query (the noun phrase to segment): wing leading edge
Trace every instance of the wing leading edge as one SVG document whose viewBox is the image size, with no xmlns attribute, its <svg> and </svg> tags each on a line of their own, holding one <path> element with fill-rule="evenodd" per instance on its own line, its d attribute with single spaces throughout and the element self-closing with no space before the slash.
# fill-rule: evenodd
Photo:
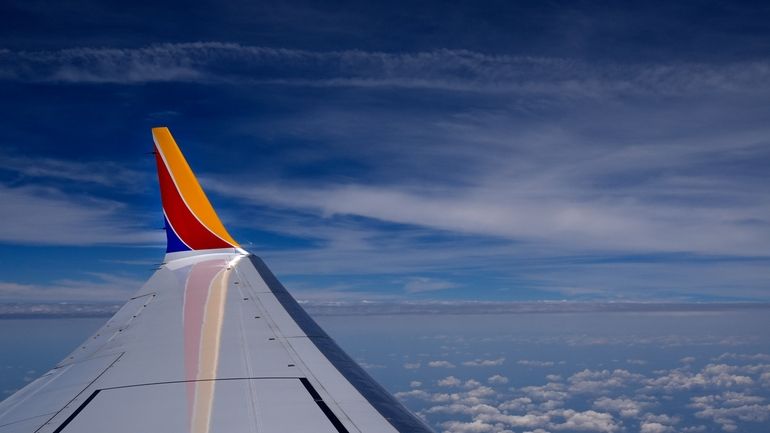
<svg viewBox="0 0 770 433">
<path fill-rule="evenodd" d="M 166 260 L 141 289 L 106 324 L 53 369 L 0 403 L 0 433 L 33 432 L 182 432 L 199 433 L 232 432 L 276 433 L 431 432 L 427 426 L 398 402 L 346 354 L 297 303 L 260 258 L 243 250 L 224 228 L 167 128 L 154 128 L 153 133 L 168 240 Z"/>
</svg>

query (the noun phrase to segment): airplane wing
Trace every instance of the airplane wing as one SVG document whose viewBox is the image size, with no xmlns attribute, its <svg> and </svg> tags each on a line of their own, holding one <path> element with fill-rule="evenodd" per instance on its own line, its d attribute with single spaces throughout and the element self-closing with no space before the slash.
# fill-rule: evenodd
<svg viewBox="0 0 770 433">
<path fill-rule="evenodd" d="M 258 257 L 243 250 L 225 229 L 167 128 L 153 128 L 153 134 L 167 237 L 167 253 L 163 264 L 128 302 L 100 329 L 51 370 L 0 403 L 0 433 L 174 433 L 178 432 L 201 433 L 373 433 L 377 432 L 426 433 L 432 431 L 356 364 L 309 316 Z"/>
</svg>

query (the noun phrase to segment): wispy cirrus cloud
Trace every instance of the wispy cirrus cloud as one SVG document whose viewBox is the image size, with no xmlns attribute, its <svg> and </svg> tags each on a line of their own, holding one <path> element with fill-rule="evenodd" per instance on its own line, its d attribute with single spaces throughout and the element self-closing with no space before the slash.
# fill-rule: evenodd
<svg viewBox="0 0 770 433">
<path fill-rule="evenodd" d="M 329 142 L 322 155 L 314 145 L 285 150 L 290 172 L 339 158 L 354 161 L 366 170 L 307 180 L 264 167 L 272 176 L 261 176 L 255 171 L 228 179 L 204 179 L 207 189 L 241 204 L 241 209 L 281 209 L 305 216 L 295 224 L 270 226 L 286 234 L 321 238 L 319 251 L 303 251 L 328 269 L 369 269 L 385 264 L 400 269 L 398 262 L 427 265 L 432 272 L 457 269 L 479 260 L 512 276 L 512 287 L 519 283 L 568 298 L 675 296 L 690 299 L 698 296 L 766 299 L 770 203 L 764 187 L 766 175 L 756 167 L 768 158 L 768 123 L 755 117 L 764 103 L 761 94 L 737 93 L 724 96 L 705 90 L 666 98 L 652 93 L 621 100 L 604 99 L 580 104 L 563 95 L 547 101 L 529 96 L 511 101 L 458 93 L 454 97 L 486 108 L 421 107 L 405 113 L 345 103 L 311 110 L 302 116 L 267 121 L 251 120 L 235 128 L 244 136 L 289 142 Z M 421 230 L 439 235 L 466 236 L 468 242 L 433 247 L 411 233 Z M 581 262 L 580 257 L 607 257 L 594 263 Z M 531 264 L 525 273 L 516 272 L 524 262 Z M 438 269 L 440 262 L 455 264 Z M 470 287 L 459 279 L 450 280 Z"/>
<path fill-rule="evenodd" d="M 344 155 L 369 168 L 365 177 L 317 179 L 310 183 L 295 178 L 288 182 L 243 177 L 231 182 L 207 178 L 207 188 L 247 204 L 313 212 L 323 217 L 354 216 L 454 232 L 500 237 L 558 249 L 753 256 L 765 255 L 769 234 L 770 202 L 762 187 L 763 177 L 758 171 L 739 169 L 767 159 L 770 131 L 764 122 L 753 122 L 750 128 L 734 128 L 718 119 L 752 117 L 761 100 L 748 95 L 745 108 L 737 107 L 735 113 L 713 110 L 720 100 L 703 101 L 701 94 L 670 102 L 666 109 L 651 111 L 646 105 L 660 103 L 655 99 L 576 108 L 566 101 L 549 108 L 529 108 L 537 113 L 534 121 L 511 106 L 457 113 L 394 114 L 371 110 L 362 112 L 319 110 L 299 119 L 267 125 L 255 121 L 238 129 L 256 137 L 277 135 L 287 140 L 324 140 L 331 143 L 331 155 Z M 553 115 L 552 111 L 560 111 L 559 127 L 536 119 Z M 302 149 L 301 155 L 286 155 L 293 158 L 313 158 L 313 149 Z M 682 130 L 682 124 L 717 126 Z M 699 105 L 685 112 L 673 106 Z M 646 124 L 655 125 L 654 131 L 642 126 Z"/>
<path fill-rule="evenodd" d="M 552 367 L 556 365 L 557 364 L 553 361 L 530 360 L 523 360 L 519 360 L 518 359 L 517 364 L 530 367 Z"/>
<path fill-rule="evenodd" d="M 13 83 L 123 84 L 176 82 L 192 83 L 219 94 L 217 84 L 238 83 L 241 104 L 265 90 L 291 86 L 323 86 L 324 103 L 304 95 L 289 114 L 243 113 L 222 129 L 223 136 L 205 141 L 227 140 L 235 153 L 249 155 L 259 148 L 259 159 L 235 161 L 227 176 L 203 177 L 204 187 L 222 200 L 217 207 L 245 245 L 255 229 L 311 241 L 291 250 L 258 243 L 253 248 L 276 259 L 277 270 L 296 274 L 343 272 L 362 275 L 389 274 L 377 290 L 440 298 L 462 292 L 507 298 L 520 288 L 548 298 L 701 299 L 767 300 L 769 221 L 770 209 L 762 166 L 767 159 L 768 123 L 762 118 L 768 69 L 763 60 L 709 64 L 681 63 L 636 64 L 491 54 L 470 51 L 436 49 L 423 52 L 313 51 L 221 43 L 200 42 L 125 48 L 85 47 L 46 51 L 0 51 L 0 76 Z M 102 169 L 50 160 L 35 168 L 15 156 L 5 166 L 20 165 L 17 176 L 64 179 L 102 187 L 129 186 Z M 315 283 L 316 293 L 309 289 L 308 297 L 351 294 Z M 182 106 L 168 106 L 176 122 L 185 122 Z M 427 242 L 438 237 L 453 238 L 450 242 Z M 100 219 L 116 224 L 109 212 Z M 258 212 L 270 208 L 270 219 Z"/>
<path fill-rule="evenodd" d="M 393 53 L 361 50 L 315 51 L 215 42 L 192 42 L 159 44 L 136 48 L 79 47 L 50 51 L 0 51 L 0 79 L 11 80 L 80 83 L 106 83 L 129 84 L 153 82 L 258 83 L 320 86 L 425 88 L 430 89 L 527 92 L 590 97 L 609 94 L 640 93 L 680 94 L 695 91 L 749 91 L 766 90 L 770 68 L 766 62 L 758 61 L 716 65 L 692 63 L 672 64 L 593 64 L 575 59 L 488 54 L 466 50 L 439 49 L 410 53 Z"/>
<path fill-rule="evenodd" d="M 145 280 L 120 275 L 101 273 L 90 273 L 78 279 L 63 279 L 47 283 L 32 284 L 7 281 L 0 281 L 0 302 L 16 302 L 21 301 L 25 302 L 78 301 L 102 302 L 109 301 L 125 301 L 142 286 Z M 42 314 L 33 305 L 31 310 L 28 306 L 24 313 L 31 314 Z M 63 310 L 67 313 L 72 315 L 72 311 Z"/>
<path fill-rule="evenodd" d="M 404 286 L 405 291 L 409 293 L 415 293 L 430 292 L 440 290 L 444 290 L 458 287 L 457 284 L 450 281 L 439 279 L 423 277 L 413 277 Z"/>
<path fill-rule="evenodd" d="M 763 202 L 737 209 L 721 209 L 717 212 L 693 213 L 691 209 L 678 206 L 654 207 L 622 199 L 579 199 L 579 191 L 571 198 L 532 196 L 514 186 L 505 189 L 490 185 L 479 186 L 472 189 L 448 191 L 417 191 L 399 187 L 391 188 L 363 185 L 343 185 L 306 189 L 279 185 L 243 188 L 210 182 L 210 186 L 218 192 L 259 204 L 314 210 L 326 215 L 356 215 L 386 221 L 430 227 L 438 229 L 518 239 L 565 243 L 577 248 L 608 249 L 624 249 L 640 251 L 746 254 L 762 254 L 770 234 L 758 226 L 743 223 L 751 218 L 762 218 L 770 208 Z"/>
<path fill-rule="evenodd" d="M 0 195 L 5 203 L 0 212 L 0 216 L 5 222 L 0 230 L 0 242 L 33 245 L 103 245 L 107 244 L 140 245 L 161 245 L 164 238 L 163 232 L 148 230 L 152 215 L 142 215 L 131 203 L 102 197 L 106 195 L 134 195 L 147 193 L 149 174 L 112 161 L 84 161 L 28 155 L 21 152 L 13 153 L 6 151 L 0 153 L 0 170 L 5 176 L 0 185 Z M 99 194 L 94 194 L 92 190 L 101 190 Z"/>
<path fill-rule="evenodd" d="M 148 230 L 142 219 L 131 215 L 131 210 L 123 203 L 112 200 L 66 194 L 53 188 L 26 186 L 14 187 L 0 185 L 0 195 L 3 199 L 3 205 L 0 209 L 0 219 L 4 222 L 0 227 L 0 242 L 15 244 L 50 245 L 97 245 L 114 244 L 145 245 L 162 245 L 165 236 L 160 230 L 154 231 Z"/>
<path fill-rule="evenodd" d="M 0 170 L 11 172 L 24 178 L 37 180 L 44 179 L 69 181 L 80 184 L 120 188 L 124 192 L 132 192 L 143 191 L 149 177 L 149 173 L 132 169 L 113 161 L 101 161 L 87 162 L 75 160 L 58 159 L 47 157 L 33 157 L 19 152 L 16 154 L 0 153 Z"/>
</svg>

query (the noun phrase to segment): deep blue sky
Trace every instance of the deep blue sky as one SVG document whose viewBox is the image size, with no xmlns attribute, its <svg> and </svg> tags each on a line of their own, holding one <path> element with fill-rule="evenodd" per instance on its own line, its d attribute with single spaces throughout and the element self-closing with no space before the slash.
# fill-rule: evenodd
<svg viewBox="0 0 770 433">
<path fill-rule="evenodd" d="M 140 3 L 4 1 L 0 7 L 0 245 L 0 300 L 113 300 L 125 298 L 144 281 L 163 254 L 162 220 L 151 151 L 150 126 L 169 125 L 233 236 L 262 257 L 300 298 L 330 300 L 387 299 L 769 301 L 770 289 L 770 5 L 741 2 L 451 2 L 262 3 L 258 2 Z"/>
</svg>

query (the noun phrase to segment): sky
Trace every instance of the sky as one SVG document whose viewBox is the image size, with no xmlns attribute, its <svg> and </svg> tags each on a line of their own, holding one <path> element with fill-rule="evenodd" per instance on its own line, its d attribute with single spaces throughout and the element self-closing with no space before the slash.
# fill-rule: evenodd
<svg viewBox="0 0 770 433">
<path fill-rule="evenodd" d="M 119 301 L 132 295 L 162 260 L 165 240 L 149 128 L 168 125 L 233 237 L 261 257 L 298 298 L 315 301 L 656 301 L 677 302 L 770 301 L 770 6 L 763 2 L 703 1 L 620 3 L 595 1 L 383 2 L 132 2 L 123 4 L 89 1 L 48 2 L 7 0 L 0 9 L 0 302 Z"/>
</svg>

